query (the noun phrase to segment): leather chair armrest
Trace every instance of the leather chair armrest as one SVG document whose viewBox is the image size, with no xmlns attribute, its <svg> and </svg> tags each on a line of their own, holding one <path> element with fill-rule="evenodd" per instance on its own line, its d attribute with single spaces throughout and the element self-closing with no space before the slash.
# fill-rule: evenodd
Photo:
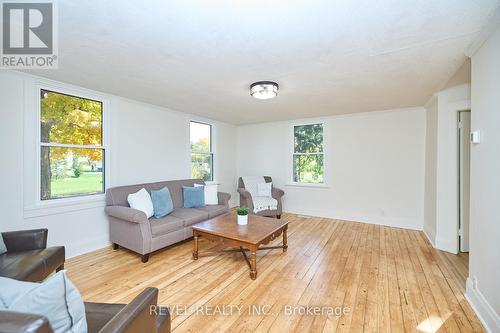
<svg viewBox="0 0 500 333">
<path fill-rule="evenodd" d="M 284 191 L 283 190 L 276 187 L 273 187 L 272 190 L 272 197 L 276 199 L 277 199 L 281 198 L 284 194 Z"/>
<path fill-rule="evenodd" d="M 29 314 L 2 310 L 0 313 L 0 332 L 5 333 L 54 333 L 47 319 L 43 316 L 33 314 Z"/>
<path fill-rule="evenodd" d="M 218 203 L 219 205 L 223 205 L 227 206 L 229 205 L 229 201 L 231 197 L 232 196 L 228 193 L 223 192 L 219 192 L 217 193 L 218 197 Z"/>
<path fill-rule="evenodd" d="M 32 230 L 24 230 L 7 232 L 3 232 L 2 236 L 8 252 L 16 252 L 33 250 L 44 249 L 48 246 L 47 245 L 48 229 L 34 229 Z"/>
<path fill-rule="evenodd" d="M 128 207 L 122 206 L 105 206 L 105 212 L 110 216 L 127 221 L 135 223 L 140 223 L 147 222 L 148 219 L 145 213 L 139 210 Z"/>
<path fill-rule="evenodd" d="M 171 315 L 169 310 L 168 307 L 160 306 L 158 306 L 157 317 L 157 326 L 158 332 L 156 333 L 170 333 L 171 331 Z"/>
<path fill-rule="evenodd" d="M 158 289 L 156 288 L 148 287 L 136 297 L 112 318 L 98 333 L 136 332 L 150 333 L 157 332 L 157 314 L 155 310 L 160 307 L 157 306 L 158 296 Z"/>
</svg>

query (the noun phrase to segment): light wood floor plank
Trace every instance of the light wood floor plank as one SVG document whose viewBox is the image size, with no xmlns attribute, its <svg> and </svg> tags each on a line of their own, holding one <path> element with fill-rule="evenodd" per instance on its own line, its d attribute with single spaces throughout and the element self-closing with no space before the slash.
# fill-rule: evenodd
<svg viewBox="0 0 500 333">
<path fill-rule="evenodd" d="M 392 244 L 393 242 L 391 234 L 392 234 L 391 229 L 384 227 L 384 240 L 387 253 L 387 266 L 389 299 L 389 307 L 390 329 L 391 332 L 404 332 L 403 315 L 403 305 L 400 291 L 401 289 L 398 283 L 398 274 L 396 266 L 396 257 L 398 253 L 394 251 Z"/>
<path fill-rule="evenodd" d="M 434 250 L 422 232 L 339 220 L 284 214 L 283 218 L 289 221 L 289 246 L 287 254 L 277 250 L 258 251 L 257 260 L 258 278 L 252 282 L 248 269 L 240 253 L 207 253 L 221 250 L 219 246 L 201 238 L 199 260 L 193 261 L 191 257 L 192 245 L 189 241 L 154 253 L 147 264 L 141 263 L 139 256 L 125 249 L 114 251 L 110 248 L 103 249 L 68 260 L 66 267 L 70 278 L 80 290 L 85 301 L 127 303 L 148 286 L 159 287 L 159 304 L 172 307 L 172 327 L 174 333 L 189 332 L 445 332 L 484 332 L 482 325 L 466 301 L 457 279 L 463 279 L 464 273 L 450 266 L 451 258 Z M 320 309 L 320 313 L 312 314 L 302 313 L 307 307 Z M 342 315 L 327 313 L 332 309 L 349 312 Z M 276 239 L 270 245 L 279 245 L 282 239 Z M 290 315 L 284 310 L 295 311 Z"/>
</svg>

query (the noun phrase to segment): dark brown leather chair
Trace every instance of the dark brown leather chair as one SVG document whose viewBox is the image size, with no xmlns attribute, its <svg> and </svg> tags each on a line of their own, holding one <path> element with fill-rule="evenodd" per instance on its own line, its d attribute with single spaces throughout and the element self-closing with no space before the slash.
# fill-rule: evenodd
<svg viewBox="0 0 500 333">
<path fill-rule="evenodd" d="M 0 255 L 0 276 L 31 282 L 38 282 L 43 280 L 55 270 L 58 271 L 64 268 L 65 256 L 65 248 L 61 246 L 47 248 L 47 243 L 48 229 L 37 229 L 35 230 L 28 230 L 7 232 L 3 232 L 2 236 L 7 249 L 6 253 Z"/>
<path fill-rule="evenodd" d="M 158 288 L 147 288 L 136 297 L 128 304 L 85 303 L 86 316 L 89 333 L 169 333 L 171 329 L 171 320 L 168 308 L 157 306 L 158 296 Z M 0 332 L 5 333 L 54 333 L 45 317 L 37 315 L 20 313 L 5 311 L 0 311 Z"/>
</svg>

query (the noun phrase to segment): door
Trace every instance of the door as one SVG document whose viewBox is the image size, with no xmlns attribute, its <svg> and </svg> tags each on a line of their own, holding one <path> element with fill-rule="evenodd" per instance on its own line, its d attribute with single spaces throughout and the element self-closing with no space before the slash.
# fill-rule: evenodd
<svg viewBox="0 0 500 333">
<path fill-rule="evenodd" d="M 471 123 L 471 116 L 470 111 L 461 111 L 459 114 L 459 248 L 460 252 L 469 252 L 469 219 L 470 197 L 470 145 Z"/>
</svg>

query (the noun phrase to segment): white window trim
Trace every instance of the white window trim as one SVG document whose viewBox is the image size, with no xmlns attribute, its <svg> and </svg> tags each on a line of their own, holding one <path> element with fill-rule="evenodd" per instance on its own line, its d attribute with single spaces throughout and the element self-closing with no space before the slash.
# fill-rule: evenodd
<svg viewBox="0 0 500 333">
<path fill-rule="evenodd" d="M 72 86 L 58 83 L 48 80 L 35 80 L 34 83 L 28 79 L 25 84 L 25 103 L 24 107 L 25 119 L 25 144 L 24 173 L 29 182 L 25 184 L 24 213 L 26 218 L 49 215 L 72 211 L 104 206 L 105 204 L 105 192 L 110 183 L 110 169 L 111 171 L 109 140 L 110 136 L 109 125 L 109 101 L 107 97 L 82 88 Z M 102 102 L 103 111 L 102 118 L 102 146 L 81 146 L 85 148 L 99 148 L 104 149 L 104 193 L 74 196 L 65 198 L 58 198 L 41 200 L 40 147 L 42 146 L 40 128 L 41 109 L 40 96 L 40 92 L 42 89 L 64 94 L 95 100 Z M 34 161 L 26 156 L 30 154 L 34 156 Z M 29 165 L 35 165 L 34 169 Z M 56 146 L 65 146 L 59 144 Z M 67 145 L 73 147 L 76 145 Z M 33 148 L 35 152 L 33 155 Z"/>
<path fill-rule="evenodd" d="M 219 184 L 216 180 L 215 166 L 217 161 L 216 160 L 216 155 L 214 150 L 215 144 L 215 125 L 209 121 L 196 119 L 188 119 L 188 139 L 189 161 L 189 178 L 191 178 L 192 172 L 191 168 L 192 166 L 192 153 L 199 154 L 210 154 L 212 158 L 212 167 L 211 173 L 212 179 L 204 182 L 207 184 Z M 191 150 L 191 139 L 190 126 L 191 122 L 200 123 L 198 124 L 206 125 L 210 126 L 210 152 L 202 151 L 195 151 Z"/>
<path fill-rule="evenodd" d="M 290 133 L 290 149 L 289 160 L 290 172 L 289 182 L 284 186 L 295 187 L 325 188 L 329 188 L 327 181 L 327 153 L 326 155 L 327 147 L 327 125 L 325 121 L 319 121 L 295 122 L 291 124 Z M 319 183 L 299 182 L 294 181 L 293 166 L 293 157 L 296 155 L 323 155 L 323 182 Z M 323 128 L 323 151 L 320 153 L 296 153 L 295 151 L 294 142 L 295 138 L 294 133 L 294 129 L 296 126 L 311 125 L 315 125 L 317 124 L 321 124 Z"/>
</svg>

